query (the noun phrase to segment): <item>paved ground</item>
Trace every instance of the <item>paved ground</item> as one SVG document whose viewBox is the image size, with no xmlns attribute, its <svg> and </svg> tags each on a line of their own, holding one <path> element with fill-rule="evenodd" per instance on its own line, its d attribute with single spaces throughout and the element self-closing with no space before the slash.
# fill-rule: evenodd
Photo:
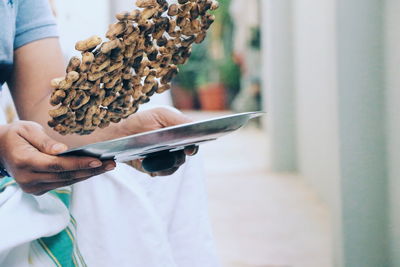
<svg viewBox="0 0 400 267">
<path fill-rule="evenodd" d="M 318 199 L 314 193 L 304 184 L 301 178 L 294 175 L 280 175 L 269 173 L 266 166 L 267 158 L 267 138 L 264 133 L 251 124 L 250 126 L 236 133 L 223 138 L 218 141 L 204 145 L 202 151 L 205 160 L 210 198 L 210 210 L 215 234 L 220 255 L 225 267 L 280 267 L 284 266 L 315 267 L 331 267 L 331 246 L 329 216 L 327 209 Z M 190 114 L 197 119 L 218 115 L 220 114 Z"/>
</svg>

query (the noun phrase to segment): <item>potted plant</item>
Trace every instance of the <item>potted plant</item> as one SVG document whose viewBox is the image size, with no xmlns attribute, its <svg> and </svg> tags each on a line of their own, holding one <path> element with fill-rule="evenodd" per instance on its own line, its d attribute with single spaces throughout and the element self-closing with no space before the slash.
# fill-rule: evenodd
<svg viewBox="0 0 400 267">
<path fill-rule="evenodd" d="M 209 78 L 207 82 L 203 83 L 199 90 L 199 96 L 202 107 L 208 110 L 222 110 L 226 109 L 232 98 L 240 83 L 240 71 L 232 60 L 233 40 L 233 24 L 229 12 L 230 0 L 220 0 L 220 8 L 215 12 L 216 20 L 210 33 L 208 41 L 208 50 L 210 59 L 208 63 L 211 69 L 209 74 Z M 237 82 L 239 78 L 239 83 Z"/>
<path fill-rule="evenodd" d="M 210 62 L 208 52 L 208 47 L 206 41 L 202 43 L 193 47 L 192 54 L 189 60 L 186 64 L 180 66 L 179 74 L 174 80 L 173 86 L 171 90 L 174 104 L 177 108 L 182 109 L 195 109 L 200 107 L 197 100 L 197 92 L 199 87 L 207 81 L 209 80 Z"/>
<path fill-rule="evenodd" d="M 178 107 L 182 106 L 182 97 L 186 102 L 190 98 L 195 104 L 197 95 L 201 109 L 206 110 L 225 110 L 240 88 L 240 70 L 232 58 L 233 23 L 229 14 L 229 8 L 230 0 L 220 0 L 220 8 L 215 12 L 216 20 L 206 40 L 201 44 L 193 47 L 191 58 L 188 63 L 180 67 L 180 73 L 175 81 L 176 86 L 172 90 L 174 101 Z"/>
</svg>

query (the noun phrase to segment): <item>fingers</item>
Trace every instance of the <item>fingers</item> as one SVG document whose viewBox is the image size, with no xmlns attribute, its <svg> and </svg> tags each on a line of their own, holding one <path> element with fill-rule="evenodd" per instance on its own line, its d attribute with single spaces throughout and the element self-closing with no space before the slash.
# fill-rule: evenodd
<svg viewBox="0 0 400 267">
<path fill-rule="evenodd" d="M 38 178 L 39 183 L 53 183 L 55 184 L 60 183 L 64 183 L 70 181 L 78 180 L 99 175 L 112 170 L 116 167 L 116 163 L 113 161 L 108 161 L 103 163 L 103 166 L 97 168 L 82 170 L 53 173 L 43 172 L 45 173 L 39 173 L 37 174 Z"/>
<path fill-rule="evenodd" d="M 43 153 L 51 155 L 55 155 L 63 152 L 67 150 L 68 148 L 66 145 L 56 141 L 49 137 L 44 131 L 42 127 L 38 124 L 31 122 L 25 122 L 18 128 L 18 134 L 27 141 L 34 147 Z"/>
<path fill-rule="evenodd" d="M 38 196 L 40 196 L 50 191 L 60 188 L 68 186 L 87 180 L 92 177 L 84 177 L 84 178 L 67 181 L 63 182 L 53 183 L 46 183 L 34 186 L 32 186 L 28 188 L 23 188 L 24 192 Z"/>
<path fill-rule="evenodd" d="M 41 195 L 49 191 L 54 190 L 58 188 L 67 186 L 81 182 L 95 176 L 102 174 L 115 168 L 116 164 L 112 161 L 108 161 L 103 163 L 103 167 L 93 169 L 78 171 L 65 172 L 57 173 L 37 173 L 32 181 L 22 182 L 19 183 L 22 190 L 27 193 L 35 195 Z"/>
<path fill-rule="evenodd" d="M 44 133 L 43 128 L 38 124 L 31 122 L 20 122 L 9 125 L 0 135 L 0 146 L 2 150 L 2 156 L 3 164 L 25 192 L 33 194 L 40 194 L 63 186 L 67 186 L 114 169 L 116 166 L 114 160 L 104 161 L 90 157 L 63 157 L 55 156 L 55 154 L 65 151 L 66 146 L 52 139 Z"/>
<path fill-rule="evenodd" d="M 168 176 L 174 173 L 184 164 L 186 160 L 186 154 L 182 151 L 178 151 L 176 152 L 167 152 L 159 153 L 149 157 L 145 158 L 141 163 L 141 166 L 144 171 L 148 173 L 153 177 L 158 176 Z M 136 161 L 137 164 L 141 162 L 137 161 Z M 136 168 L 139 169 L 141 168 Z"/>
<path fill-rule="evenodd" d="M 193 156 L 197 154 L 199 150 L 199 146 L 195 145 L 193 145 L 191 146 L 185 147 L 184 152 L 187 156 Z"/>
<path fill-rule="evenodd" d="M 186 156 L 192 156 L 198 153 L 199 147 L 195 145 L 186 147 L 183 151 L 169 152 L 162 152 L 156 153 L 147 157 L 141 161 L 140 160 L 132 161 L 131 165 L 138 170 L 147 173 L 153 177 L 158 176 L 167 176 L 171 175 L 177 171 L 186 161 Z"/>
<path fill-rule="evenodd" d="M 150 173 L 157 172 L 168 169 L 174 167 L 176 162 L 175 153 L 165 152 L 159 152 L 161 153 L 156 153 L 145 158 L 142 162 L 142 166 L 145 171 Z"/>
<path fill-rule="evenodd" d="M 36 168 L 32 171 L 38 172 L 49 173 L 60 173 L 72 171 L 85 170 L 91 169 L 98 168 L 103 166 L 103 162 L 98 159 L 89 157 L 57 157 L 53 156 L 41 155 L 44 159 L 37 160 L 35 165 L 35 162 L 30 163 Z M 35 161 L 35 159 L 32 160 Z"/>
<path fill-rule="evenodd" d="M 168 169 L 163 170 L 151 173 L 152 178 L 153 177 L 160 176 L 169 176 L 173 174 L 178 171 L 181 166 L 186 162 L 186 156 L 184 152 L 182 151 L 176 151 L 178 152 L 170 153 L 171 157 L 175 157 L 175 163 L 173 167 Z"/>
<path fill-rule="evenodd" d="M 182 151 L 177 151 L 175 152 L 164 152 L 156 153 L 153 155 L 149 156 L 142 161 L 142 166 L 144 170 L 150 173 L 155 173 L 165 171 L 163 170 L 168 170 L 175 167 L 179 167 L 185 163 L 186 159 L 185 153 Z"/>
<path fill-rule="evenodd" d="M 172 156 L 175 157 L 175 162 L 174 167 L 179 167 L 183 165 L 186 161 L 186 156 L 184 152 L 185 151 L 179 151 L 172 153 L 171 157 Z"/>
<path fill-rule="evenodd" d="M 140 171 L 148 174 L 153 177 L 160 176 L 167 176 L 171 175 L 177 171 L 186 161 L 186 156 L 193 156 L 197 154 L 199 150 L 199 146 L 195 145 L 187 146 L 184 150 L 173 152 L 166 151 L 155 153 L 146 157 L 145 159 L 131 161 L 127 164 Z"/>
</svg>

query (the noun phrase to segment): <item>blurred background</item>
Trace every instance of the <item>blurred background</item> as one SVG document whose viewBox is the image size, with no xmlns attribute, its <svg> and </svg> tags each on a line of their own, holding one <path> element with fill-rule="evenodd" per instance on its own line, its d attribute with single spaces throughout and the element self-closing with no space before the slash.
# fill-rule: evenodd
<svg viewBox="0 0 400 267">
<path fill-rule="evenodd" d="M 174 105 L 197 120 L 238 112 L 264 110 L 268 114 L 236 133 L 202 147 L 210 198 L 209 203 L 212 221 L 220 257 L 224 265 L 230 267 L 258 267 L 285 266 L 326 267 L 334 266 L 369 267 L 400 266 L 400 115 L 400 30 L 400 0 L 220 0 L 221 7 L 216 13 L 217 19 L 204 43 L 195 47 L 189 63 L 183 67 L 170 92 L 153 98 L 151 103 Z M 62 45 L 67 59 L 74 53 L 73 48 L 76 41 L 95 34 L 102 36 L 117 12 L 132 9 L 134 0 L 53 0 L 59 25 Z M 10 121 L 15 117 L 8 101 L 2 104 L 8 111 Z"/>
</svg>

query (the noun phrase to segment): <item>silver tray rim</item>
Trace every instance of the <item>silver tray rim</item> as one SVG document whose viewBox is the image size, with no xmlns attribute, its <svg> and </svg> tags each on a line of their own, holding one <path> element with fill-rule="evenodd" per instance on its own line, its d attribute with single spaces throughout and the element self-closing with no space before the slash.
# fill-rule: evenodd
<svg viewBox="0 0 400 267">
<path fill-rule="evenodd" d="M 94 148 L 98 148 L 102 146 L 107 147 L 114 144 L 118 142 L 125 141 L 142 137 L 160 134 L 168 132 L 172 132 L 179 129 L 189 128 L 193 126 L 202 125 L 213 122 L 216 122 L 220 120 L 224 120 L 233 118 L 238 117 L 238 119 L 242 117 L 247 117 L 246 121 L 239 129 L 243 127 L 249 120 L 259 117 L 266 114 L 266 112 L 260 111 L 256 111 L 254 112 L 248 112 L 232 114 L 192 122 L 168 127 L 162 128 L 155 130 L 127 136 L 115 139 L 98 142 L 78 147 L 70 149 L 58 155 L 61 156 L 66 156 L 73 153 L 92 149 Z M 123 151 L 120 152 L 123 153 Z"/>
</svg>

